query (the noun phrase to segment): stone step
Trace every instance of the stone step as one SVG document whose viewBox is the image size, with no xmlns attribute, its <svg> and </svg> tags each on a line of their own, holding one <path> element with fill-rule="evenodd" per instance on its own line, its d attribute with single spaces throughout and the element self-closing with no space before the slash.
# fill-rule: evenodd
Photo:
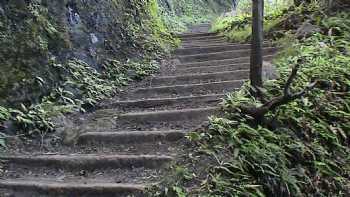
<svg viewBox="0 0 350 197">
<path fill-rule="evenodd" d="M 199 107 L 204 106 L 209 106 L 216 105 L 224 96 L 224 94 L 212 94 L 214 95 L 191 96 L 180 97 L 170 98 L 156 98 L 152 99 L 132 100 L 118 101 L 111 103 L 106 104 L 106 105 L 102 107 L 106 109 L 111 108 L 117 108 L 123 111 L 131 111 L 143 109 L 145 110 L 150 109 L 166 109 L 183 108 L 187 106 Z"/>
<path fill-rule="evenodd" d="M 175 66 L 179 69 L 191 68 L 198 67 L 216 66 L 229 65 L 243 63 L 249 63 L 250 61 L 250 57 L 248 56 L 244 57 L 241 57 L 229 59 L 217 60 L 213 60 L 197 62 L 181 63 Z M 272 60 L 275 55 L 274 54 L 270 54 L 268 55 L 264 55 L 264 60 L 267 61 Z"/>
<path fill-rule="evenodd" d="M 244 71 L 249 73 L 250 63 L 241 63 L 237 64 L 224 65 L 214 66 L 203 66 L 197 67 L 181 68 L 176 70 L 175 73 L 180 73 L 178 74 L 187 73 L 208 73 L 223 72 L 234 71 L 232 72 Z"/>
<path fill-rule="evenodd" d="M 43 197 L 64 196 L 95 197 L 99 196 L 108 197 L 117 197 L 138 196 L 143 196 L 142 194 L 146 187 L 154 184 L 147 185 L 143 184 L 128 184 L 108 182 L 96 182 L 96 180 L 75 181 L 67 182 L 54 181 L 36 178 L 37 177 L 28 177 L 30 178 L 22 179 L 0 180 L 0 188 L 8 191 L 3 191 L 2 193 L 7 196 L 24 197 Z"/>
<path fill-rule="evenodd" d="M 175 36 L 179 38 L 181 39 L 186 38 L 204 37 L 209 36 L 214 36 L 218 34 L 216 33 L 186 33 L 182 34 L 179 34 Z"/>
<path fill-rule="evenodd" d="M 206 120 L 208 116 L 217 112 L 218 112 L 219 108 L 217 107 L 208 107 L 206 108 L 185 109 L 175 110 L 169 110 L 150 112 L 139 112 L 129 113 L 123 114 L 119 116 L 117 121 L 125 122 L 129 122 L 134 124 L 138 124 L 156 122 L 164 122 L 181 121 L 185 120 L 188 121 L 196 119 L 201 119 Z"/>
<path fill-rule="evenodd" d="M 208 47 L 210 47 L 225 46 L 234 44 L 232 42 L 224 41 L 217 41 L 215 42 L 210 42 L 202 43 L 204 42 L 187 43 L 182 43 L 184 44 L 180 45 L 180 49 L 198 48 Z"/>
<path fill-rule="evenodd" d="M 198 44 L 200 45 L 212 43 L 219 43 L 228 42 L 226 38 L 224 37 L 213 37 L 209 38 L 208 36 L 208 39 L 194 39 L 182 40 L 181 45 L 188 46 L 186 45 Z"/>
<path fill-rule="evenodd" d="M 78 141 L 78 145 L 87 144 L 107 144 L 111 143 L 124 144 L 139 143 L 158 142 L 162 142 L 166 141 L 170 142 L 177 141 L 181 139 L 185 136 L 186 131 L 174 130 L 168 131 L 137 131 L 129 132 L 131 131 L 109 132 L 88 132 L 83 134 L 79 136 Z"/>
<path fill-rule="evenodd" d="M 186 37 L 181 39 L 183 43 L 184 42 L 189 41 L 193 40 L 191 41 L 204 40 L 208 40 L 224 38 L 224 36 L 220 35 L 210 35 L 212 36 L 207 36 L 191 37 Z"/>
<path fill-rule="evenodd" d="M 3 160 L 6 164 L 11 165 L 20 165 L 28 167 L 49 167 L 61 169 L 89 170 L 93 169 L 120 168 L 136 168 L 140 167 L 151 168 L 158 168 L 165 164 L 166 164 L 173 160 L 173 158 L 169 156 L 149 155 L 92 155 L 86 154 L 82 155 L 78 154 L 72 155 L 55 155 L 40 155 L 36 156 L 32 155 L 6 156 L 1 156 L 0 160 Z"/>
<path fill-rule="evenodd" d="M 180 48 L 176 50 L 175 51 L 175 55 L 192 55 L 206 53 L 220 52 L 227 51 L 237 50 L 250 49 L 252 45 L 248 44 L 231 44 L 223 45 L 215 46 L 217 45 L 212 46 L 208 46 L 189 48 Z M 269 43 L 265 43 L 264 42 L 263 47 L 268 47 L 272 45 Z"/>
<path fill-rule="evenodd" d="M 211 53 L 192 55 L 186 55 L 180 56 L 178 57 L 181 62 L 185 63 L 198 62 L 216 60 L 220 60 L 237 58 L 244 57 L 250 57 L 251 53 L 250 50 L 244 49 L 246 50 L 238 50 L 219 52 Z M 263 55 L 270 55 L 276 53 L 278 50 L 278 48 L 273 47 L 263 48 Z"/>
<path fill-rule="evenodd" d="M 189 42 L 181 43 L 180 48 L 192 48 L 205 47 L 218 46 L 229 45 L 233 43 L 226 41 L 228 40 L 221 39 L 220 40 L 216 40 L 202 41 L 193 41 Z"/>
<path fill-rule="evenodd" d="M 249 75 L 249 70 L 239 70 L 237 71 L 227 71 L 210 73 L 188 74 L 169 76 L 165 76 L 153 78 L 150 82 L 151 86 L 172 85 L 193 84 L 203 83 L 208 82 L 227 81 L 234 80 L 241 80 L 248 79 Z"/>
<path fill-rule="evenodd" d="M 181 85 L 163 86 L 156 87 L 140 88 L 135 90 L 128 95 L 129 98 L 139 98 L 137 99 L 146 98 L 168 97 L 183 96 L 203 95 L 212 94 L 221 94 L 226 92 L 233 91 L 242 86 L 245 80 L 232 80 L 230 81 L 214 82 L 210 83 L 192 84 Z"/>
</svg>

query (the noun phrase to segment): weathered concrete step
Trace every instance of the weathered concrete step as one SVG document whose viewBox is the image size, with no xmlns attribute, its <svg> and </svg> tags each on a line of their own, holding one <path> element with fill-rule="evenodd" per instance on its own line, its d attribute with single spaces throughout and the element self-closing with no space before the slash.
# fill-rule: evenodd
<svg viewBox="0 0 350 197">
<path fill-rule="evenodd" d="M 43 155 L 33 156 L 29 155 L 13 156 L 1 156 L 0 159 L 4 161 L 10 165 L 23 165 L 27 167 L 48 167 L 70 169 L 76 169 L 81 170 L 113 168 L 135 168 L 139 167 L 152 168 L 158 168 L 163 165 L 173 160 L 173 158 L 169 156 L 147 155 L 77 155 Z"/>
<path fill-rule="evenodd" d="M 214 36 L 218 34 L 216 33 L 183 33 L 185 34 L 180 34 L 176 35 L 177 37 L 181 39 L 184 38 L 190 38 L 201 37 L 210 36 Z"/>
<path fill-rule="evenodd" d="M 33 178 L 29 179 L 20 179 L 4 180 L 0 180 L 0 188 L 8 190 L 2 194 L 9 194 L 9 196 L 22 197 L 44 197 L 62 196 L 93 197 L 99 196 L 108 197 L 119 197 L 128 196 L 132 195 L 141 196 L 143 192 L 147 186 L 143 184 L 128 184 L 108 182 L 95 182 L 95 180 L 89 180 L 78 182 L 62 182 L 56 181 L 44 180 L 37 178 Z M 149 186 L 153 184 L 147 185 Z"/>
<path fill-rule="evenodd" d="M 221 43 L 228 42 L 226 38 L 224 37 L 217 37 L 219 38 L 203 39 L 194 39 L 182 40 L 182 43 L 180 43 L 184 46 L 196 44 L 202 45 L 206 44 L 217 43 Z"/>
<path fill-rule="evenodd" d="M 248 79 L 249 74 L 249 70 L 239 70 L 237 71 L 228 71 L 211 73 L 187 74 L 171 76 L 165 76 L 153 78 L 151 81 L 151 86 L 171 85 L 192 84 L 196 84 L 206 82 L 224 81 L 237 80 L 241 80 Z"/>
<path fill-rule="evenodd" d="M 224 36 L 220 35 L 210 35 L 212 36 L 207 36 L 191 37 L 186 37 L 181 39 L 182 42 L 190 41 L 193 40 L 191 41 L 204 40 L 209 40 L 216 39 L 225 38 Z"/>
<path fill-rule="evenodd" d="M 238 50 L 219 52 L 211 53 L 192 55 L 188 55 L 180 56 L 178 57 L 180 61 L 184 63 L 191 62 L 198 62 L 216 60 L 231 59 L 235 58 L 244 57 L 250 57 L 250 50 L 244 49 L 246 50 Z M 268 47 L 263 49 L 263 55 L 270 55 L 277 52 L 278 50 L 278 48 L 272 47 Z"/>
<path fill-rule="evenodd" d="M 184 106 L 194 106 L 192 107 L 201 106 L 208 106 L 215 105 L 225 96 L 222 94 L 215 94 L 211 95 L 195 96 L 190 96 L 170 98 L 157 98 L 151 99 L 133 100 L 117 101 L 106 105 L 104 108 L 118 108 L 124 110 L 124 111 L 137 109 L 162 108 L 170 109 L 175 108 L 180 108 Z"/>
<path fill-rule="evenodd" d="M 244 63 L 249 63 L 250 61 L 250 57 L 248 56 L 244 57 L 241 57 L 229 59 L 217 60 L 213 60 L 197 62 L 183 63 L 176 65 L 176 66 L 178 69 L 187 68 L 202 67 L 213 66 L 218 66 L 235 64 Z M 274 54 L 264 55 L 264 60 L 267 61 L 271 60 L 275 56 Z"/>
<path fill-rule="evenodd" d="M 214 46 L 227 45 L 231 44 L 231 43 L 224 39 L 218 39 L 214 40 L 202 41 L 197 41 L 185 42 L 181 43 L 180 49 L 181 48 L 190 48 L 205 47 Z"/>
<path fill-rule="evenodd" d="M 178 121 L 187 120 L 185 121 L 196 119 L 201 119 L 205 120 L 210 115 L 215 113 L 219 111 L 219 107 L 208 107 L 206 108 L 187 109 L 175 110 L 170 110 L 151 112 L 149 112 L 127 113 L 119 116 L 117 120 L 124 122 L 131 122 L 135 124 L 143 123 L 158 122 L 165 122 Z"/>
<path fill-rule="evenodd" d="M 137 89 L 129 95 L 130 97 L 145 98 L 166 97 L 177 96 L 175 95 L 184 96 L 197 95 L 218 94 L 222 94 L 222 93 L 235 90 L 243 85 L 244 80 L 234 80 L 230 81 L 226 81 L 209 83 L 195 84 L 177 85 L 156 87 L 142 88 Z"/>
<path fill-rule="evenodd" d="M 137 131 L 129 132 L 131 131 L 117 132 L 91 132 L 85 133 L 79 136 L 78 141 L 78 145 L 85 144 L 92 144 L 90 143 L 96 144 L 103 143 L 101 144 L 112 143 L 122 144 L 137 143 L 157 142 L 170 141 L 168 142 L 176 141 L 182 139 L 185 135 L 185 131 L 176 130 L 171 131 Z"/>
<path fill-rule="evenodd" d="M 244 71 L 249 72 L 250 64 L 248 63 L 240 63 L 238 64 L 225 65 L 213 66 L 205 66 L 197 67 L 181 68 L 176 70 L 175 73 L 180 73 L 178 74 L 187 73 L 208 73 L 223 72 L 234 71 L 232 72 Z"/>
<path fill-rule="evenodd" d="M 248 44 L 236 44 L 228 43 L 230 44 L 215 46 L 217 45 L 211 46 L 196 47 L 190 48 L 182 48 L 178 49 L 175 51 L 175 55 L 192 55 L 206 53 L 220 52 L 227 51 L 237 50 L 250 49 L 252 45 Z M 266 43 L 263 44 L 263 47 L 267 47 L 271 46 L 271 44 L 266 42 Z"/>
</svg>

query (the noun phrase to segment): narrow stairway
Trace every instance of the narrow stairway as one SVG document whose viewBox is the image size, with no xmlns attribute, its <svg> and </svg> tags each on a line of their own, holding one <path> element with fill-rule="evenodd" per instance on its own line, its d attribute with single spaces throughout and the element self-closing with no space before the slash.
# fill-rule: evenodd
<svg viewBox="0 0 350 197">
<path fill-rule="evenodd" d="M 208 28 L 202 25 L 199 32 L 191 29 L 190 33 L 179 35 L 182 41 L 182 46 L 174 52 L 174 60 L 163 68 L 159 75 L 134 86 L 125 91 L 119 98 L 110 103 L 106 108 L 98 110 L 87 117 L 76 145 L 68 147 L 60 146 L 47 151 L 22 150 L 0 157 L 4 164 L 3 175 L 0 181 L 0 196 L 27 197 L 50 196 L 67 196 L 71 197 L 104 196 L 143 196 L 144 187 L 156 184 L 166 175 L 168 166 L 182 151 L 181 142 L 187 132 L 206 121 L 208 116 L 218 111 L 217 105 L 227 92 L 236 90 L 248 79 L 250 48 L 250 44 L 235 44 L 226 42 L 222 36 L 211 33 L 204 33 Z M 265 60 L 269 60 L 275 53 L 277 49 L 265 42 L 264 47 Z"/>
</svg>

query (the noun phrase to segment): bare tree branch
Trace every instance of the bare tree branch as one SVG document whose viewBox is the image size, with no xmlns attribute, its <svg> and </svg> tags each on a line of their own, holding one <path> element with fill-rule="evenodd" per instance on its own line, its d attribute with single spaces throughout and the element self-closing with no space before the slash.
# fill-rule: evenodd
<svg viewBox="0 0 350 197">
<path fill-rule="evenodd" d="M 264 119 L 266 114 L 270 111 L 274 110 L 278 107 L 287 104 L 292 101 L 302 97 L 306 95 L 306 94 L 317 86 L 322 86 L 322 84 L 324 84 L 329 83 L 319 80 L 317 80 L 311 83 L 305 87 L 302 91 L 292 94 L 291 91 L 291 86 L 293 82 L 297 75 L 298 71 L 300 67 L 301 66 L 297 65 L 292 69 L 292 71 L 284 87 L 283 94 L 283 95 L 270 99 L 272 100 L 260 99 L 263 103 L 263 105 L 259 107 L 251 106 L 241 106 L 239 107 L 241 111 L 242 112 L 252 117 L 259 123 L 263 122 Z M 255 90 L 261 98 L 263 94 L 264 94 L 261 89 L 257 89 Z"/>
</svg>

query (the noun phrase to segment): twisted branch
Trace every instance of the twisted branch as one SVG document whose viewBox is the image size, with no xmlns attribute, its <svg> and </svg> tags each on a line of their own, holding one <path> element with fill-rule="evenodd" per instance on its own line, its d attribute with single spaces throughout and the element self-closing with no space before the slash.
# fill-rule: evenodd
<svg viewBox="0 0 350 197">
<path fill-rule="evenodd" d="M 270 111 L 274 110 L 279 107 L 304 96 L 310 91 L 319 85 L 325 84 L 325 81 L 317 80 L 311 83 L 305 87 L 302 91 L 295 93 L 291 93 L 291 86 L 293 82 L 297 75 L 298 71 L 300 67 L 301 66 L 297 65 L 292 69 L 292 71 L 284 87 L 283 91 L 283 95 L 270 99 L 272 100 L 261 99 L 259 99 L 263 101 L 263 105 L 259 107 L 253 107 L 241 106 L 239 107 L 241 111 L 242 112 L 252 117 L 259 123 L 263 122 L 264 119 L 266 114 Z M 257 93 L 258 91 L 261 96 L 262 94 L 262 90 L 256 89 Z"/>
</svg>

